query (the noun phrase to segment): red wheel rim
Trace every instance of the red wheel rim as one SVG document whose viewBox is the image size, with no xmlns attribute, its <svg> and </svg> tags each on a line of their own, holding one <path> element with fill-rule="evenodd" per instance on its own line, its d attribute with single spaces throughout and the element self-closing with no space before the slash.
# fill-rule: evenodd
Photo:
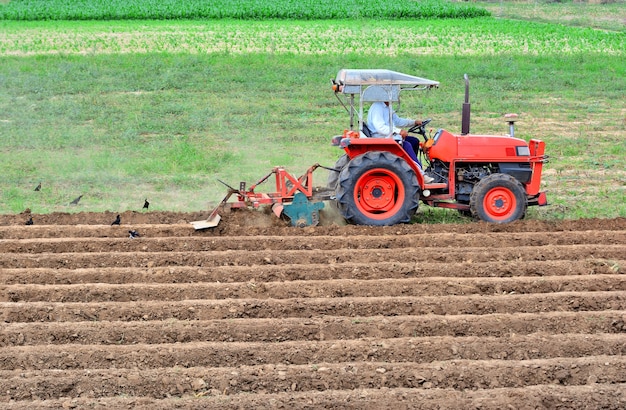
<svg viewBox="0 0 626 410">
<path fill-rule="evenodd" d="M 501 187 L 496 187 L 487 192 L 484 199 L 484 208 L 486 213 L 494 220 L 504 220 L 510 217 L 515 211 L 517 207 L 517 200 L 513 192 L 508 189 Z"/>
<path fill-rule="evenodd" d="M 401 209 L 405 199 L 404 188 L 402 181 L 396 174 L 385 169 L 380 168 L 367 171 L 358 179 L 355 185 L 355 192 L 356 206 L 358 210 L 369 218 L 380 220 L 388 218 L 393 215 Z"/>
</svg>

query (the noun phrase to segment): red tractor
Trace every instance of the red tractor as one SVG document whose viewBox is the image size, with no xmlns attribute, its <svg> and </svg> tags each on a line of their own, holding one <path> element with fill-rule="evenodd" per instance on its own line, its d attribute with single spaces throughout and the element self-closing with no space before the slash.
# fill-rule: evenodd
<svg viewBox="0 0 626 410">
<path fill-rule="evenodd" d="M 509 118 L 510 136 L 469 135 L 469 81 L 466 76 L 466 88 L 461 135 L 456 135 L 440 128 L 430 137 L 426 132 L 427 119 L 408 131 L 423 137 L 419 150 L 423 167 L 434 180 L 426 184 L 419 166 L 393 137 L 392 133 L 386 138 L 369 138 L 364 123 L 363 103 L 385 102 L 392 106 L 398 103 L 401 91 L 426 89 L 439 86 L 438 82 L 387 70 L 353 70 L 343 69 L 331 83 L 336 96 L 350 114 L 350 129 L 333 139 L 333 144 L 341 147 L 345 152 L 332 169 L 314 164 L 300 177 L 293 176 L 282 167 L 276 167 L 252 186 L 240 181 L 238 189 L 227 185 L 228 193 L 206 220 L 191 222 L 197 230 L 218 226 L 220 219 L 219 210 L 228 205 L 231 209 L 251 207 L 271 206 L 276 215 L 288 218 L 294 227 L 317 225 L 319 221 L 319 210 L 324 207 L 324 201 L 334 201 L 345 219 L 350 223 L 365 225 L 391 225 L 410 222 L 421 201 L 430 206 L 450 208 L 489 222 L 504 223 L 523 218 L 529 205 L 547 205 L 546 193 L 540 190 L 542 166 L 547 160 L 544 142 L 532 139 L 528 143 L 513 136 L 514 117 Z M 330 169 L 328 187 L 319 189 L 313 185 L 313 172 L 320 168 Z M 275 192 L 257 192 L 258 186 L 270 180 L 275 179 Z M 232 195 L 237 199 L 227 204 Z"/>
<path fill-rule="evenodd" d="M 484 221 L 498 223 L 512 222 L 525 216 L 527 205 L 547 205 L 546 193 L 540 190 L 542 167 L 547 160 L 544 141 L 532 139 L 528 142 L 513 136 L 515 116 L 509 116 L 510 134 L 502 136 L 469 134 L 470 111 L 469 94 L 469 81 L 466 74 L 465 101 L 463 105 L 461 134 L 457 135 L 442 129 L 437 130 L 432 136 L 427 135 L 425 126 L 432 120 L 424 120 L 421 125 L 412 127 L 408 132 L 421 135 L 424 141 L 420 143 L 423 169 L 435 179 L 427 185 L 418 166 L 394 138 L 366 138 L 364 127 L 363 103 L 385 101 L 391 106 L 399 101 L 400 91 L 426 89 L 439 86 L 439 82 L 387 70 L 362 70 L 342 69 L 332 82 L 333 90 L 350 115 L 350 129 L 333 139 L 333 144 L 341 147 L 345 152 L 329 175 L 329 187 L 335 190 L 335 199 L 344 218 L 350 223 L 368 225 L 390 225 L 409 222 L 417 210 L 420 201 L 431 206 L 455 209 Z"/>
</svg>

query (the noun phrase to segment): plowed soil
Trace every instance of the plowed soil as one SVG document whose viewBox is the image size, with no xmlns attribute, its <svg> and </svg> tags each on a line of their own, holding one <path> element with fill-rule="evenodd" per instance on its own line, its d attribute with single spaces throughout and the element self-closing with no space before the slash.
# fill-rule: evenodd
<svg viewBox="0 0 626 410">
<path fill-rule="evenodd" d="M 555 409 L 626 409 L 626 220 L 522 221 L 511 224 L 407 225 L 388 227 L 341 226 L 332 223 L 300 229 L 259 211 L 239 211 L 224 215 L 219 227 L 196 232 L 188 222 L 206 217 L 202 213 L 125 212 L 120 226 L 111 226 L 114 213 L 33 215 L 34 225 L 24 226 L 27 214 L 0 216 L 0 407 L 10 409 L 211 408 L 230 409 L 299 408 L 386 409 L 406 408 Z M 142 236 L 130 239 L 128 230 L 137 230 Z"/>
</svg>

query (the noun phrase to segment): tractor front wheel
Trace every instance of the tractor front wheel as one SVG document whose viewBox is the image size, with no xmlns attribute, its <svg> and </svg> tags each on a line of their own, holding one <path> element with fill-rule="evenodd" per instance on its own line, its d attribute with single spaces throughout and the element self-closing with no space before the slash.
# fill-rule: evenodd
<svg viewBox="0 0 626 410">
<path fill-rule="evenodd" d="M 502 174 L 498 173 L 489 175 L 478 182 L 472 191 L 470 197 L 470 209 L 473 216 L 483 221 L 497 223 L 508 223 L 523 218 L 525 214 L 527 206 L 526 193 L 521 183 L 513 177 L 507 174 Z"/>
<path fill-rule="evenodd" d="M 340 211 L 347 221 L 353 224 L 383 226 L 409 222 L 419 206 L 419 186 L 416 175 L 412 169 L 402 158 L 385 151 L 373 151 L 354 158 L 345 166 L 339 175 L 339 179 L 337 183 L 336 196 Z"/>
</svg>

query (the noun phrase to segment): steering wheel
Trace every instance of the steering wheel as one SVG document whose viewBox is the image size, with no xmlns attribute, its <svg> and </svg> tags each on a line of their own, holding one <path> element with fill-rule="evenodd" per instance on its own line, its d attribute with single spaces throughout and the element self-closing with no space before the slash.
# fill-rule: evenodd
<svg viewBox="0 0 626 410">
<path fill-rule="evenodd" d="M 427 119 L 423 120 L 421 124 L 419 125 L 415 125 L 408 129 L 409 134 L 410 133 L 414 133 L 419 134 L 423 136 L 425 140 L 427 139 L 426 132 L 426 125 L 430 123 L 433 120 L 430 118 Z"/>
</svg>

